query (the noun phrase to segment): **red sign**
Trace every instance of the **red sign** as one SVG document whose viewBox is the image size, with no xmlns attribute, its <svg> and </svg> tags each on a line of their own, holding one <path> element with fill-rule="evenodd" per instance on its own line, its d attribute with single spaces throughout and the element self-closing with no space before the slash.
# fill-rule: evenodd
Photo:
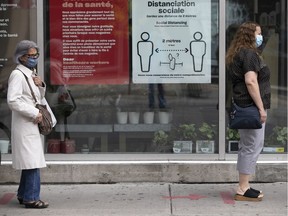
<svg viewBox="0 0 288 216">
<path fill-rule="evenodd" d="M 118 0 L 59 0 L 50 0 L 50 6 L 49 10 L 50 18 L 50 70 L 51 84 L 127 84 L 129 81 L 129 52 L 128 54 L 129 42 L 128 1 Z"/>
</svg>

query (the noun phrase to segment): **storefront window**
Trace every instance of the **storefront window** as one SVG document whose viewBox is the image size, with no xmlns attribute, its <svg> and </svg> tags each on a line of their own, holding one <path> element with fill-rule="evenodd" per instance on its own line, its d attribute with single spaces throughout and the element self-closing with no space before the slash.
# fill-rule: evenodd
<svg viewBox="0 0 288 216">
<path fill-rule="evenodd" d="M 227 16 L 226 23 L 227 33 L 226 31 L 227 47 L 237 29 L 238 25 L 246 21 L 255 21 L 261 25 L 262 32 L 264 39 L 264 44 L 260 47 L 262 56 L 265 62 L 271 70 L 271 108 L 268 112 L 268 119 L 266 124 L 265 141 L 263 153 L 280 153 L 287 152 L 287 1 L 278 0 L 276 1 L 256 0 L 252 1 L 246 1 L 230 0 L 227 2 L 226 9 Z M 239 137 L 237 131 L 228 130 L 226 135 L 227 137 L 227 151 L 231 153 L 237 152 L 238 146 L 237 140 Z M 229 79 L 226 86 L 227 88 L 227 99 L 231 97 L 230 91 Z M 229 107 L 229 102 L 227 102 L 227 110 Z"/>
<path fill-rule="evenodd" d="M 0 146 L 0 151 L 3 153 L 11 152 L 10 144 L 7 150 L 6 146 L 1 146 L 5 144 L 5 141 L 10 140 L 11 128 L 11 113 L 8 107 L 7 103 L 6 94 L 7 96 L 8 79 L 11 72 L 15 67 L 15 64 L 13 60 L 14 51 L 17 43 L 21 40 L 30 40 L 37 41 L 37 30 L 36 26 L 37 16 L 37 10 L 36 8 L 37 4 L 36 0 L 32 1 L 33 0 L 3 0 L 0 4 L 0 72 Z"/>
<path fill-rule="evenodd" d="M 52 0 L 40 2 L 33 0 L 8 0 L 0 2 L 0 46 L 0 139 L 9 139 L 11 124 L 11 113 L 6 103 L 7 83 L 10 72 L 14 69 L 13 54 L 17 42 L 24 39 L 36 41 L 42 49 L 37 71 L 44 77 L 47 87 L 46 97 L 53 110 L 58 122 L 52 133 L 44 138 L 46 153 L 157 153 L 178 154 L 180 159 L 182 154 L 191 154 L 191 159 L 197 158 L 224 159 L 237 151 L 237 135 L 228 130 L 228 124 L 224 125 L 228 120 L 229 101 L 226 105 L 226 116 L 220 112 L 224 106 L 222 93 L 226 88 L 226 98 L 229 98 L 230 81 L 226 79 L 226 85 L 218 85 L 224 80 L 224 72 L 219 73 L 220 62 L 224 57 L 219 55 L 219 51 L 228 47 L 239 24 L 249 20 L 256 21 L 261 25 L 264 38 L 262 49 L 262 55 L 271 70 L 272 103 L 266 127 L 265 153 L 278 153 L 287 152 L 287 2 L 283 0 L 270 1 L 266 0 L 229 0 L 225 1 L 211 0 L 176 1 L 120 0 L 110 1 L 76 0 Z M 219 28 L 226 25 L 226 45 L 219 36 Z M 226 24 L 220 18 L 221 14 L 218 9 L 225 5 L 226 9 Z M 219 130 L 226 132 L 224 143 L 224 133 L 219 134 Z"/>
<path fill-rule="evenodd" d="M 190 153 L 218 153 L 218 68 L 218 1 L 195 1 L 179 2 L 177 7 L 172 6 L 171 1 L 163 2 L 167 5 L 160 5 L 152 1 L 115 1 L 110 4 L 97 5 L 88 0 L 78 4 L 73 1 L 60 2 L 51 0 L 45 5 L 49 9 L 46 15 L 46 70 L 46 81 L 49 85 L 48 99 L 57 116 L 58 122 L 54 132 L 46 138 L 48 143 L 60 139 L 62 143 L 71 142 L 76 144 L 76 152 L 141 152 Z M 62 94 L 69 95 L 65 101 L 59 102 L 59 94 L 62 99 Z M 70 96 L 74 97 L 75 105 L 72 101 Z"/>
</svg>

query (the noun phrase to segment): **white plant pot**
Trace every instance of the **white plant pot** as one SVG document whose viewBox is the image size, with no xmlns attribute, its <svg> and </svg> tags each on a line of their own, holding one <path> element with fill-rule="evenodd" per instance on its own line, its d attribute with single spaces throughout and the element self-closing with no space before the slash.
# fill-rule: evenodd
<svg viewBox="0 0 288 216">
<path fill-rule="evenodd" d="M 128 117 L 128 113 L 126 112 L 117 112 L 117 120 L 119 124 L 127 124 Z"/>
<path fill-rule="evenodd" d="M 173 141 L 173 152 L 176 153 L 192 153 L 192 148 L 193 142 L 191 141 Z"/>
<path fill-rule="evenodd" d="M 0 140 L 0 149 L 1 153 L 7 154 L 9 149 L 10 141 L 8 140 Z"/>
<path fill-rule="evenodd" d="M 214 152 L 214 147 L 215 141 L 213 140 L 197 140 L 196 143 L 196 153 L 204 153 L 208 154 L 206 153 L 213 154 Z"/>
<path fill-rule="evenodd" d="M 169 112 L 165 112 L 161 111 L 159 113 L 158 111 L 159 123 L 162 124 L 168 124 L 170 119 L 170 115 Z"/>
<path fill-rule="evenodd" d="M 154 112 L 144 112 L 143 117 L 144 124 L 153 124 L 154 118 Z"/>
<path fill-rule="evenodd" d="M 138 124 L 139 123 L 140 113 L 138 112 L 129 112 L 129 123 L 132 124 Z"/>
</svg>

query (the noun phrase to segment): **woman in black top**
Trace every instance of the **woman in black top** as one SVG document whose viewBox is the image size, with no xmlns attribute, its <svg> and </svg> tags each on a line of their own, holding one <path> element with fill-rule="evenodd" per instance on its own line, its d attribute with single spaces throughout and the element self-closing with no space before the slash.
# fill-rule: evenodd
<svg viewBox="0 0 288 216">
<path fill-rule="evenodd" d="M 235 103 L 242 107 L 248 106 L 253 103 L 258 107 L 262 124 L 262 129 L 239 129 L 240 138 L 238 154 L 237 169 L 239 173 L 239 184 L 235 198 L 237 200 L 254 201 L 258 201 L 262 200 L 263 195 L 262 191 L 257 190 L 250 187 L 249 182 L 250 177 L 255 171 L 257 159 L 263 148 L 264 142 L 265 123 L 267 118 L 267 114 L 266 110 L 270 108 L 270 73 L 269 69 L 265 64 L 259 54 L 257 48 L 262 45 L 263 38 L 261 34 L 261 28 L 256 22 L 244 22 L 239 28 L 227 52 L 226 58 L 227 70 L 232 81 L 233 97 Z"/>
</svg>

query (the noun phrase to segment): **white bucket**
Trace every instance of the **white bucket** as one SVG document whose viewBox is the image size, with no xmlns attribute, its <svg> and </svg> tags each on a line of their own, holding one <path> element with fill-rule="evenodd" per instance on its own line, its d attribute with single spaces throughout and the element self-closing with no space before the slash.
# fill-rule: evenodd
<svg viewBox="0 0 288 216">
<path fill-rule="evenodd" d="M 8 153 L 10 141 L 8 140 L 0 140 L 0 149 L 1 153 Z"/>
<path fill-rule="evenodd" d="M 144 123 L 147 124 L 153 124 L 154 118 L 154 112 L 144 112 L 143 117 Z"/>
<path fill-rule="evenodd" d="M 117 120 L 119 124 L 127 124 L 128 114 L 127 112 L 117 112 Z"/>
<path fill-rule="evenodd" d="M 138 112 L 129 112 L 129 123 L 132 124 L 138 124 L 139 122 L 140 113 Z"/>
<path fill-rule="evenodd" d="M 158 113 L 159 117 L 159 123 L 162 124 L 167 124 L 171 121 L 168 120 L 170 120 L 170 116 L 169 112 L 163 112 L 161 111 Z"/>
</svg>

